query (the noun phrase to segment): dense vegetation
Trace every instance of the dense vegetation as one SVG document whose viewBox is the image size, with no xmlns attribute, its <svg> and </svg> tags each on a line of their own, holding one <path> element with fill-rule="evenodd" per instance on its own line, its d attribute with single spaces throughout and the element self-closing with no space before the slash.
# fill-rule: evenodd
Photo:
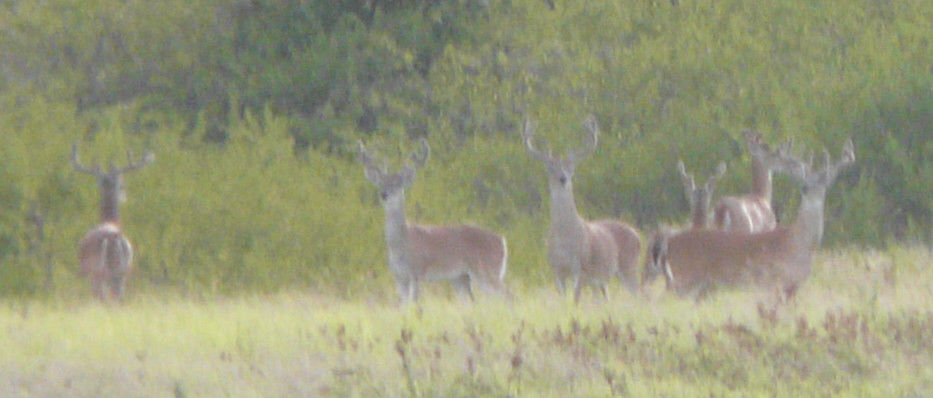
<svg viewBox="0 0 933 398">
<path fill-rule="evenodd" d="M 361 138 L 391 158 L 404 159 L 417 137 L 428 137 L 433 153 L 408 196 L 409 216 L 432 223 L 471 221 L 503 233 L 510 240 L 510 282 L 533 286 L 550 280 L 543 249 L 547 200 L 542 167 L 525 154 L 517 135 L 523 115 L 529 115 L 556 149 L 579 144 L 580 122 L 589 113 L 595 114 L 602 128 L 599 150 L 580 165 L 575 179 L 578 205 L 585 216 L 621 216 L 647 233 L 658 224 L 684 221 L 686 211 L 673 165 L 679 157 L 701 174 L 723 160 L 731 167 L 719 190 L 723 195 L 747 191 L 750 168 L 739 139 L 742 129 L 758 129 L 773 143 L 792 136 L 814 150 L 825 147 L 837 155 L 845 136 L 854 138 L 858 163 L 839 178 L 828 198 L 826 244 L 881 246 L 895 240 L 930 241 L 933 225 L 933 2 L 918 0 L 890 2 L 872 0 L 752 2 L 739 1 L 557 1 L 553 10 L 545 0 L 356 0 L 32 1 L 0 0 L 0 296 L 87 294 L 76 278 L 76 242 L 97 220 L 97 188 L 90 177 L 72 171 L 68 158 L 71 143 L 78 141 L 82 158 L 92 161 L 124 160 L 124 150 L 154 150 L 156 163 L 128 176 L 128 200 L 123 207 L 124 226 L 137 248 L 137 272 L 130 291 L 169 290 L 191 295 L 309 288 L 347 296 L 370 288 L 391 295 L 381 234 L 384 215 L 355 158 L 354 143 Z M 797 194 L 792 184 L 778 177 L 775 200 L 785 215 L 792 215 Z"/>
</svg>

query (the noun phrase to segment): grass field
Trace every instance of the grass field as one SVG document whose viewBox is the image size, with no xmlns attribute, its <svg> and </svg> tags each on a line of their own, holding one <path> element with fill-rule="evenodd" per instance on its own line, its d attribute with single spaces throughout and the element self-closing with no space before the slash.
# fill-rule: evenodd
<svg viewBox="0 0 933 398">
<path fill-rule="evenodd" d="M 482 298 L 475 304 L 452 298 L 447 287 L 432 288 L 419 305 L 398 309 L 390 290 L 348 302 L 315 292 L 292 292 L 260 297 L 190 298 L 138 294 L 124 305 L 104 305 L 76 298 L 2 302 L 0 318 L 0 397 L 95 396 L 147 397 L 164 396 L 210 397 L 291 396 L 632 396 L 930 396 L 933 392 L 933 266 L 929 249 L 895 247 L 882 251 L 848 249 L 821 253 L 811 278 L 794 301 L 777 307 L 769 294 L 728 290 L 698 304 L 663 294 L 661 285 L 648 287 L 646 297 L 635 297 L 616 286 L 608 304 L 587 295 L 578 307 L 557 295 L 552 285 L 526 289 L 517 285 L 514 303 Z"/>
</svg>

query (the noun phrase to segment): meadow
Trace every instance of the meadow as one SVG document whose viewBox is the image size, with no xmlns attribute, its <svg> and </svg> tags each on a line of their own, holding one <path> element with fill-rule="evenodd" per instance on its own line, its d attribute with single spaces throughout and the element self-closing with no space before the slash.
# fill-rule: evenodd
<svg viewBox="0 0 933 398">
<path fill-rule="evenodd" d="M 828 250 L 818 256 L 813 276 L 794 300 L 780 305 L 767 293 L 754 291 L 724 291 L 698 303 L 664 294 L 662 285 L 647 286 L 644 296 L 633 296 L 616 284 L 608 303 L 587 294 L 578 306 L 549 286 L 525 288 L 515 283 L 516 298 L 511 302 L 481 296 L 475 303 L 453 297 L 448 286 L 434 285 L 419 304 L 399 309 L 391 292 L 376 292 L 352 300 L 306 291 L 233 297 L 195 298 L 154 294 L 138 295 L 123 305 L 107 305 L 84 300 L 4 301 L 0 313 L 0 395 L 12 397 L 59 396 L 390 396 L 836 396 L 919 397 L 933 394 L 933 265 L 928 248 L 893 247 L 884 251 L 855 249 Z"/>
<path fill-rule="evenodd" d="M 112 0 L 0 0 L 0 396 L 731 396 L 933 396 L 933 136 L 933 2 L 926 0 L 649 1 L 479 0 L 167 0 L 156 2 Z M 748 193 L 751 170 L 740 132 L 753 129 L 775 144 L 793 137 L 807 151 L 827 149 L 836 157 L 847 137 L 855 143 L 856 162 L 839 176 L 826 198 L 826 230 L 813 273 L 795 299 L 780 306 L 768 291 L 723 291 L 700 303 L 673 297 L 658 284 L 635 296 L 614 285 L 608 303 L 586 295 L 579 305 L 557 295 L 545 252 L 549 202 L 544 167 L 527 154 L 519 133 L 526 116 L 557 153 L 580 144 L 583 119 L 592 114 L 600 124 L 599 148 L 576 168 L 573 189 L 581 217 L 624 219 L 646 238 L 661 225 L 682 225 L 688 211 L 675 167 L 679 159 L 700 175 L 724 161 L 728 167 L 715 196 Z M 430 158 L 407 193 L 409 217 L 429 224 L 476 223 L 503 235 L 509 242 L 508 283 L 515 296 L 511 303 L 480 296 L 476 304 L 459 300 L 446 285 L 429 286 L 420 304 L 400 309 L 386 261 L 384 217 L 376 189 L 365 180 L 356 148 L 358 140 L 398 168 L 422 137 L 432 145 Z M 78 272 L 77 242 L 99 219 L 94 179 L 75 171 L 68 158 L 73 142 L 87 163 L 122 162 L 127 151 L 155 153 L 155 162 L 129 176 L 120 219 L 137 252 L 124 304 L 96 303 Z M 774 203 L 782 223 L 793 218 L 800 193 L 795 185 L 779 174 L 774 180 Z"/>
</svg>

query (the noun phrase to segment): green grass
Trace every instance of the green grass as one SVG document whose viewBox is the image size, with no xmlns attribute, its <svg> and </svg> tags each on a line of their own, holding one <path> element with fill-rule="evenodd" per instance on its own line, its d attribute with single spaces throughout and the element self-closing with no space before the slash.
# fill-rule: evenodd
<svg viewBox="0 0 933 398">
<path fill-rule="evenodd" d="M 452 298 L 448 287 L 432 286 L 419 305 L 397 309 L 390 288 L 353 300 L 339 300 L 328 294 L 307 291 L 244 297 L 191 298 L 139 294 L 123 305 L 105 305 L 74 298 L 4 302 L 0 311 L 0 387 L 1 396 L 411 396 L 607 396 L 614 394 L 640 396 L 814 396 L 837 395 L 872 396 L 924 396 L 933 393 L 933 270 L 928 249 L 894 247 L 885 251 L 845 250 L 822 253 L 811 278 L 794 301 L 777 307 L 769 294 L 751 291 L 724 291 L 699 304 L 663 294 L 660 285 L 648 287 L 645 297 L 632 296 L 617 286 L 607 304 L 588 295 L 578 307 L 556 294 L 552 286 L 525 289 L 515 285 L 516 299 L 511 303 L 482 298 L 475 304 Z"/>
</svg>

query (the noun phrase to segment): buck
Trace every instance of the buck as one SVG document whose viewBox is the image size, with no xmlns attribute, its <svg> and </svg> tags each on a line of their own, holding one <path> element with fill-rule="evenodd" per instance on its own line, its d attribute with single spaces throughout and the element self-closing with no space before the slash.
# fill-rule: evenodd
<svg viewBox="0 0 933 398">
<path fill-rule="evenodd" d="M 418 150 L 411 155 L 412 162 L 395 173 L 388 172 L 385 161 L 379 166 L 360 140 L 359 145 L 360 159 L 364 166 L 366 178 L 378 188 L 386 216 L 385 229 L 389 268 L 395 279 L 397 288 L 402 304 L 418 300 L 420 282 L 448 280 L 457 292 L 474 300 L 474 285 L 485 291 L 509 295 L 503 283 L 507 266 L 507 246 L 505 238 L 485 229 L 471 225 L 432 226 L 409 223 L 405 215 L 405 190 L 412 185 L 417 171 L 425 164 L 430 150 L 426 140 L 422 139 Z"/>
<path fill-rule="evenodd" d="M 147 152 L 136 162 L 131 153 L 127 151 L 128 165 L 119 169 L 111 162 L 109 171 L 103 171 L 99 163 L 92 168 L 84 166 L 79 162 L 77 143 L 72 146 L 71 159 L 73 167 L 78 171 L 97 177 L 100 196 L 100 224 L 86 233 L 79 247 L 79 259 L 82 274 L 90 279 L 93 291 L 97 298 L 105 300 L 109 297 L 119 300 L 123 297 L 126 280 L 132 270 L 133 252 L 131 243 L 122 231 L 119 215 L 119 203 L 125 201 L 123 174 L 136 170 L 152 162 L 155 158 L 151 152 Z"/>
<path fill-rule="evenodd" d="M 687 173 L 683 162 L 679 160 L 677 168 L 683 184 L 685 196 L 689 204 L 691 216 L 691 228 L 696 229 L 705 229 L 710 227 L 710 205 L 716 182 L 723 176 L 726 170 L 726 163 L 720 163 L 713 175 L 710 176 L 705 184 L 701 186 L 697 186 L 692 174 Z"/>
<path fill-rule="evenodd" d="M 730 196 L 721 198 L 714 207 L 714 219 L 716 228 L 729 231 L 755 232 L 771 230 L 776 227 L 776 218 L 772 209 L 771 201 L 772 193 L 772 170 L 764 163 L 760 153 L 753 152 L 752 148 L 762 146 L 762 137 L 760 133 L 745 130 L 742 137 L 750 154 L 752 169 L 752 191 L 748 194 L 740 197 Z"/>
<path fill-rule="evenodd" d="M 574 199 L 572 179 L 577 164 L 596 149 L 598 136 L 598 126 L 594 116 L 588 116 L 583 124 L 588 133 L 584 137 L 584 147 L 569 151 L 563 158 L 554 157 L 549 153 L 540 152 L 533 143 L 535 131 L 529 119 L 525 119 L 522 136 L 528 153 L 546 166 L 550 196 L 550 223 L 547 248 L 549 263 L 554 273 L 558 291 L 564 295 L 566 278 L 573 280 L 574 300 L 578 302 L 583 284 L 587 284 L 601 292 L 603 297 L 608 299 L 607 285 L 612 276 L 616 276 L 633 293 L 637 288 L 637 260 L 641 246 L 641 240 L 637 231 L 627 224 L 609 219 L 586 221 L 579 215 Z"/>
<path fill-rule="evenodd" d="M 792 298 L 802 282 L 809 276 L 814 254 L 819 246 L 823 231 L 824 202 L 827 190 L 841 170 L 855 161 L 854 147 L 850 139 L 844 146 L 840 160 L 833 163 L 825 149 L 823 166 L 818 169 L 813 166 L 812 159 L 806 163 L 789 153 L 790 143 L 774 152 L 759 142 L 751 146 L 754 155 L 759 156 L 765 165 L 791 177 L 801 187 L 801 200 L 796 218 L 790 225 L 778 227 L 774 230 L 754 233 L 688 229 L 680 232 L 658 232 L 650 242 L 643 277 L 643 285 L 651 282 L 659 275 L 664 275 L 669 289 L 680 295 L 695 295 L 700 298 L 718 285 L 731 286 L 755 285 L 778 288 L 785 298 Z"/>
</svg>

